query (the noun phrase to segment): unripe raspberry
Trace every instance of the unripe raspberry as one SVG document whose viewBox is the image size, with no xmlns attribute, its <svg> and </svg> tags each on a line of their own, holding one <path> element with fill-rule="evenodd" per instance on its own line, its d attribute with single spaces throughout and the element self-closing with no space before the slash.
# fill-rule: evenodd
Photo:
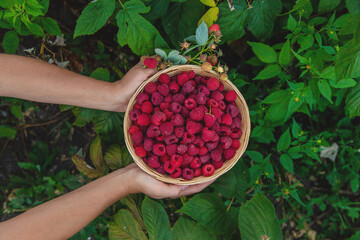
<svg viewBox="0 0 360 240">
<path fill-rule="evenodd" d="M 228 79 L 228 75 L 225 73 L 221 73 L 220 75 L 220 79 L 223 81 L 227 81 Z"/>
<path fill-rule="evenodd" d="M 202 70 L 207 71 L 208 72 L 212 70 L 212 64 L 208 62 L 204 62 L 202 65 Z"/>
</svg>

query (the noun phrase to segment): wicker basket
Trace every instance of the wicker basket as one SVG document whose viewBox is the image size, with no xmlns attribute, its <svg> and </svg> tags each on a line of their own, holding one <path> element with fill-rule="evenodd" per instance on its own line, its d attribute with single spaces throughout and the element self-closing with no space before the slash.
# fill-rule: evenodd
<svg viewBox="0 0 360 240">
<path fill-rule="evenodd" d="M 250 120 L 248 107 L 245 100 L 237 88 L 229 81 L 221 81 L 224 85 L 224 90 L 229 90 L 233 89 L 237 94 L 236 104 L 239 108 L 242 119 L 242 134 L 240 140 L 240 147 L 233 158 L 224 162 L 223 166 L 220 168 L 215 170 L 214 174 L 208 177 L 202 176 L 196 177 L 191 180 L 186 180 L 182 178 L 172 178 L 171 176 L 158 173 L 155 169 L 150 168 L 142 159 L 142 158 L 136 155 L 133 146 L 133 142 L 128 130 L 132 122 L 129 116 L 129 112 L 133 109 L 138 94 L 143 91 L 146 84 L 150 82 L 156 82 L 161 73 L 166 73 L 171 77 L 185 71 L 194 71 L 196 75 L 212 77 L 218 77 L 219 75 L 213 71 L 209 72 L 203 71 L 200 66 L 192 65 L 182 65 L 178 66 L 174 66 L 158 72 L 146 81 L 142 83 L 133 96 L 128 104 L 124 119 L 124 133 L 126 145 L 136 164 L 143 170 L 152 176 L 161 181 L 168 183 L 180 185 L 190 185 L 208 182 L 215 178 L 216 178 L 230 170 L 240 158 L 246 149 L 248 144 L 250 133 Z"/>
</svg>

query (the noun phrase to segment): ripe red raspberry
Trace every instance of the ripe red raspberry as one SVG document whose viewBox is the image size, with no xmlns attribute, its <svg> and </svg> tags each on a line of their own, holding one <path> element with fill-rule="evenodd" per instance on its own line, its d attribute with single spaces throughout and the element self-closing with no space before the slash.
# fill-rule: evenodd
<svg viewBox="0 0 360 240">
<path fill-rule="evenodd" d="M 232 105 L 228 105 L 226 109 L 226 113 L 231 115 L 232 118 L 235 118 L 239 113 L 239 108 L 238 110 L 237 106 Z"/>
<path fill-rule="evenodd" d="M 157 89 L 160 94 L 165 97 L 169 94 L 169 89 L 167 84 L 162 84 L 158 86 Z"/>
<path fill-rule="evenodd" d="M 164 102 L 169 103 L 169 104 L 172 103 L 172 94 L 168 93 L 170 94 L 168 95 L 164 98 Z"/>
<path fill-rule="evenodd" d="M 204 155 L 208 153 L 208 149 L 204 146 L 203 146 L 199 148 L 199 154 L 200 156 Z"/>
<path fill-rule="evenodd" d="M 220 125 L 218 120 L 217 120 L 211 129 L 214 130 L 218 135 L 220 132 Z"/>
<path fill-rule="evenodd" d="M 203 141 L 199 135 L 197 135 L 196 137 L 195 135 L 195 140 L 193 142 L 198 148 L 199 146 L 199 148 L 204 146 L 205 144 L 204 139 Z"/>
<path fill-rule="evenodd" d="M 177 146 L 177 151 L 179 154 L 183 154 L 187 152 L 188 148 L 187 145 L 183 144 L 181 144 Z"/>
<path fill-rule="evenodd" d="M 199 158 L 200 157 L 194 157 L 190 164 L 190 167 L 193 169 L 200 168 L 202 164 Z"/>
<path fill-rule="evenodd" d="M 176 167 L 180 167 L 182 163 L 183 160 L 181 155 L 177 154 L 175 154 L 171 156 L 171 158 L 170 162 Z"/>
<path fill-rule="evenodd" d="M 164 168 L 166 172 L 170 174 L 174 173 L 177 167 L 170 161 L 164 163 Z"/>
<path fill-rule="evenodd" d="M 137 97 L 137 103 L 141 105 L 143 102 L 149 100 L 149 95 L 145 93 L 139 93 Z"/>
<path fill-rule="evenodd" d="M 136 109 L 132 109 L 129 114 L 129 116 L 132 121 L 136 121 L 137 120 L 139 115 L 141 114 L 140 110 Z"/>
<path fill-rule="evenodd" d="M 224 92 L 224 86 L 220 81 L 220 87 L 219 85 L 218 91 L 222 92 L 223 90 Z"/>
<path fill-rule="evenodd" d="M 159 142 L 163 142 L 165 139 L 166 137 L 161 131 L 157 137 L 156 135 L 156 140 Z"/>
<path fill-rule="evenodd" d="M 154 145 L 153 148 L 153 153 L 159 156 L 162 156 L 166 154 L 166 152 L 165 145 L 161 143 L 158 143 Z"/>
<path fill-rule="evenodd" d="M 197 105 L 196 101 L 194 100 L 196 99 L 191 98 L 187 98 L 184 103 L 185 107 L 190 110 L 195 108 Z"/>
<path fill-rule="evenodd" d="M 171 118 L 171 122 L 175 125 L 173 126 L 183 126 L 184 124 L 184 120 L 183 116 L 179 114 L 176 114 Z"/>
<path fill-rule="evenodd" d="M 207 99 L 205 95 L 206 94 L 200 93 L 196 95 L 196 101 L 199 105 L 203 105 L 206 104 Z"/>
<path fill-rule="evenodd" d="M 160 75 L 158 79 L 160 83 L 164 84 L 168 84 L 170 81 L 170 76 L 164 73 Z"/>
<path fill-rule="evenodd" d="M 151 123 L 158 126 L 162 124 L 162 123 L 166 121 L 167 117 L 163 112 L 159 111 L 155 112 L 151 117 Z"/>
<path fill-rule="evenodd" d="M 215 169 L 221 168 L 223 165 L 223 161 L 212 161 L 212 165 L 213 164 Z"/>
<path fill-rule="evenodd" d="M 135 152 L 137 156 L 138 155 L 140 157 L 145 157 L 147 153 L 147 152 L 144 148 L 143 146 L 139 146 L 135 148 Z"/>
<path fill-rule="evenodd" d="M 185 96 L 183 94 L 179 93 L 180 94 L 175 94 L 172 99 L 174 103 L 175 102 L 176 102 L 180 104 L 183 104 L 185 100 Z"/>
<path fill-rule="evenodd" d="M 154 143 L 154 140 L 149 138 L 146 138 L 144 141 L 144 146 L 145 150 L 149 152 L 152 151 Z"/>
<path fill-rule="evenodd" d="M 190 113 L 190 117 L 191 119 L 196 121 L 200 121 L 204 119 L 205 113 L 204 109 L 199 107 L 197 107 L 193 109 Z"/>
<path fill-rule="evenodd" d="M 155 106 L 153 110 L 153 112 L 156 112 L 161 111 L 160 107 L 159 106 Z"/>
<path fill-rule="evenodd" d="M 149 156 L 148 162 L 148 166 L 152 168 L 156 168 L 155 169 L 161 166 L 161 164 L 158 157 L 154 155 L 150 157 Z"/>
<path fill-rule="evenodd" d="M 194 169 L 194 177 L 197 177 L 202 175 L 202 171 L 200 166 L 199 168 Z"/>
<path fill-rule="evenodd" d="M 222 159 L 221 152 L 217 149 L 213 150 L 211 153 L 211 157 L 213 161 L 221 161 Z"/>
<path fill-rule="evenodd" d="M 192 70 L 187 73 L 188 74 L 188 78 L 191 79 L 193 79 L 195 76 L 195 72 Z"/>
<path fill-rule="evenodd" d="M 202 127 L 202 125 L 200 123 L 196 122 L 190 120 L 190 121 L 187 122 L 186 128 L 187 132 L 189 132 L 191 134 L 195 134 L 201 131 Z"/>
<path fill-rule="evenodd" d="M 175 114 L 177 114 L 181 112 L 182 106 L 177 102 L 172 102 L 170 106 L 170 111 L 171 111 Z"/>
<path fill-rule="evenodd" d="M 155 125 L 150 125 L 146 132 L 146 136 L 149 138 L 154 138 L 156 137 L 161 133 L 159 127 Z"/>
<path fill-rule="evenodd" d="M 231 134 L 231 130 L 228 126 L 224 125 L 223 124 L 220 128 L 220 130 L 219 134 L 222 136 L 229 136 Z"/>
<path fill-rule="evenodd" d="M 133 141 L 135 145 L 140 145 L 138 144 L 142 143 L 143 139 L 143 133 L 140 131 L 139 131 L 135 132 L 135 133 L 131 135 Z"/>
<path fill-rule="evenodd" d="M 164 109 L 163 112 L 167 117 L 167 120 L 170 120 L 173 116 L 175 114 L 168 109 Z"/>
<path fill-rule="evenodd" d="M 210 176 L 214 173 L 215 169 L 214 165 L 210 164 L 207 164 L 203 166 L 202 169 L 202 174 L 205 176 Z"/>
<path fill-rule="evenodd" d="M 237 150 L 238 149 L 240 148 L 240 143 L 239 139 L 233 139 L 232 142 L 231 147 Z"/>
<path fill-rule="evenodd" d="M 210 153 L 212 150 L 213 152 L 214 148 L 215 150 L 218 144 L 218 142 L 208 142 L 206 143 L 205 144 L 205 145 Z"/>
<path fill-rule="evenodd" d="M 142 112 L 147 113 L 151 113 L 153 110 L 153 106 L 150 101 L 144 101 L 141 107 Z"/>
<path fill-rule="evenodd" d="M 166 172 L 163 165 L 160 165 L 159 167 L 155 169 L 158 173 L 162 174 L 166 174 Z"/>
<path fill-rule="evenodd" d="M 227 149 L 231 147 L 232 143 L 232 138 L 228 136 L 222 136 L 224 137 L 220 137 L 220 143 L 223 149 Z"/>
<path fill-rule="evenodd" d="M 233 90 L 229 90 L 225 95 L 225 97 L 226 101 L 230 102 L 234 102 L 236 100 L 236 96 L 237 96 L 235 91 Z"/>
<path fill-rule="evenodd" d="M 154 82 L 150 82 L 145 86 L 144 91 L 149 94 L 150 94 L 154 93 L 157 89 L 157 84 Z"/>
<path fill-rule="evenodd" d="M 161 104 L 164 100 L 164 97 L 158 92 L 154 92 L 151 97 L 151 101 L 153 104 L 154 105 L 160 105 L 160 102 Z"/>
<path fill-rule="evenodd" d="M 211 158 L 211 156 L 209 152 L 208 154 L 207 154 L 200 156 L 200 160 L 202 164 L 204 164 L 208 162 Z"/>
<path fill-rule="evenodd" d="M 232 128 L 232 131 L 230 135 L 231 138 L 238 139 L 241 137 L 242 131 L 242 130 L 238 128 L 234 128 L 233 130 Z"/>
<path fill-rule="evenodd" d="M 180 139 L 173 134 L 170 135 L 165 137 L 164 140 L 166 144 L 173 144 L 178 142 L 179 140 Z"/>
<path fill-rule="evenodd" d="M 166 145 L 166 150 L 167 154 L 171 156 L 175 154 L 176 154 L 177 150 L 177 145 L 175 144 L 168 144 L 170 145 Z"/>
<path fill-rule="evenodd" d="M 133 111 L 134 109 L 141 110 L 141 105 L 137 103 L 134 105 Z"/>
<path fill-rule="evenodd" d="M 161 124 L 160 127 L 160 131 L 166 136 L 167 136 L 173 133 L 174 128 L 174 124 L 171 122 L 165 122 Z"/>
<path fill-rule="evenodd" d="M 173 173 L 169 175 L 173 178 L 179 178 L 181 176 L 182 172 L 181 167 L 180 169 L 179 167 L 175 169 L 174 173 Z"/>
<path fill-rule="evenodd" d="M 183 106 L 181 112 L 181 114 L 184 118 L 188 118 L 190 114 L 190 112 L 187 108 Z"/>
<path fill-rule="evenodd" d="M 214 115 L 207 113 L 204 116 L 204 122 L 206 127 L 210 128 L 214 125 L 216 121 L 216 117 Z"/>
<path fill-rule="evenodd" d="M 155 58 L 146 58 L 144 61 L 144 65 L 149 68 L 151 69 L 155 69 L 157 67 L 158 63 Z"/>
<path fill-rule="evenodd" d="M 140 130 L 140 128 L 136 125 L 132 125 L 131 127 L 130 125 L 129 131 L 130 135 L 132 135 Z"/>
<path fill-rule="evenodd" d="M 223 100 L 224 99 L 224 95 L 220 92 L 219 91 L 215 91 L 211 93 L 211 98 L 218 102 Z"/>
<path fill-rule="evenodd" d="M 190 154 L 185 153 L 181 155 L 183 160 L 181 167 L 182 168 L 188 167 L 193 159 L 193 156 L 188 155 Z"/>
<path fill-rule="evenodd" d="M 166 154 L 162 156 L 160 156 L 160 161 L 163 163 L 170 161 L 171 157 L 167 154 Z"/>
<path fill-rule="evenodd" d="M 191 134 L 187 132 L 185 132 L 182 137 L 183 137 L 183 142 L 187 144 L 188 144 L 194 141 L 195 139 L 195 135 Z"/>
<path fill-rule="evenodd" d="M 169 83 L 169 91 L 175 94 L 176 92 L 177 94 L 179 90 L 179 86 L 176 81 L 173 81 Z"/>
<path fill-rule="evenodd" d="M 186 72 L 184 72 L 180 74 L 177 76 L 177 83 L 180 85 L 178 86 L 183 86 L 189 79 L 189 78 Z"/>
<path fill-rule="evenodd" d="M 226 103 L 225 105 L 224 101 L 219 101 L 218 104 L 219 102 L 219 107 L 223 112 L 226 108 Z"/>
<path fill-rule="evenodd" d="M 206 85 L 206 84 L 209 79 L 209 77 L 203 76 L 201 79 L 201 83 L 205 85 Z"/>
<path fill-rule="evenodd" d="M 187 153 L 192 156 L 198 155 L 199 151 L 199 148 L 193 144 L 189 144 L 188 146 L 188 150 Z"/>
<path fill-rule="evenodd" d="M 148 114 L 144 113 L 140 114 L 137 120 L 137 124 L 140 126 L 146 126 L 150 125 L 150 118 Z"/>
<path fill-rule="evenodd" d="M 198 93 L 201 93 L 205 95 L 205 96 L 209 96 L 210 95 L 210 91 L 207 87 L 203 85 L 199 85 L 198 88 Z"/>
<path fill-rule="evenodd" d="M 188 168 L 184 168 L 182 171 L 182 176 L 185 180 L 189 180 L 193 179 L 194 175 L 194 171 L 192 169 Z"/>
<path fill-rule="evenodd" d="M 230 126 L 231 129 L 236 128 L 241 128 L 242 124 L 241 118 L 237 117 L 233 119 L 233 122 Z"/>
<path fill-rule="evenodd" d="M 182 137 L 185 131 L 185 127 L 183 126 L 178 126 L 180 127 L 176 127 L 175 126 L 174 131 L 175 136 L 180 137 L 178 138 Z"/>
<path fill-rule="evenodd" d="M 220 84 L 220 82 L 215 78 L 210 78 L 207 82 L 206 84 L 208 89 L 212 91 L 213 91 L 217 90 Z"/>
<path fill-rule="evenodd" d="M 198 75 L 194 77 L 196 78 L 193 80 L 197 83 L 195 84 L 199 84 L 201 81 L 202 77 Z"/>
<path fill-rule="evenodd" d="M 225 124 L 229 126 L 232 124 L 232 118 L 230 114 L 225 114 L 222 118 L 221 120 L 222 124 Z"/>
<path fill-rule="evenodd" d="M 212 108 L 218 108 L 219 106 L 218 102 L 216 100 L 212 99 L 208 99 L 207 101 L 207 105 L 208 105 Z"/>
<path fill-rule="evenodd" d="M 214 24 L 209 27 L 209 31 L 215 32 L 216 31 L 220 31 L 219 25 L 218 24 Z"/>
<path fill-rule="evenodd" d="M 182 89 L 182 93 L 185 94 L 189 94 L 195 90 L 195 85 L 196 85 L 194 81 L 193 80 L 189 80 L 191 81 L 186 82 L 183 87 Z"/>
<path fill-rule="evenodd" d="M 170 107 L 170 103 L 166 102 L 162 102 L 160 105 L 160 110 L 162 110 L 162 111 L 166 109 L 169 109 Z"/>
<path fill-rule="evenodd" d="M 217 135 L 215 131 L 214 130 L 210 130 L 206 127 L 205 126 L 202 130 L 202 136 L 201 134 L 202 139 L 206 142 L 213 141 L 216 135 Z"/>
<path fill-rule="evenodd" d="M 235 149 L 230 147 L 229 149 L 225 149 L 224 152 L 224 156 L 225 160 L 229 160 L 233 158 L 236 152 L 236 151 Z"/>
</svg>

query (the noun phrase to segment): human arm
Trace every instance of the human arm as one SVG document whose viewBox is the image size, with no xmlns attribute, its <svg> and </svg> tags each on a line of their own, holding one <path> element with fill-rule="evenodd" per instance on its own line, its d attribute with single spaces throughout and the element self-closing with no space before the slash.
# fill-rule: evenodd
<svg viewBox="0 0 360 240">
<path fill-rule="evenodd" d="M 158 181 L 147 174 L 134 164 L 132 164 L 127 167 L 116 171 L 92 182 L 74 191 L 43 204 L 7 221 L 0 223 L 0 239 L 7 239 L 20 240 L 34 239 L 38 240 L 67 239 L 83 228 L 106 209 L 120 199 L 130 194 L 142 192 L 153 198 L 163 198 L 168 197 L 175 198 L 186 195 L 193 194 L 202 190 L 214 181 L 202 184 L 189 186 L 181 186 L 168 184 Z"/>
<path fill-rule="evenodd" d="M 122 80 L 112 83 L 102 81 L 78 74 L 62 68 L 35 59 L 12 55 L 0 54 L 0 96 L 13 97 L 40 102 L 62 104 L 112 111 L 125 111 L 127 104 L 139 85 L 156 71 L 152 69 L 144 69 L 142 63 L 139 63 L 129 70 Z"/>
</svg>

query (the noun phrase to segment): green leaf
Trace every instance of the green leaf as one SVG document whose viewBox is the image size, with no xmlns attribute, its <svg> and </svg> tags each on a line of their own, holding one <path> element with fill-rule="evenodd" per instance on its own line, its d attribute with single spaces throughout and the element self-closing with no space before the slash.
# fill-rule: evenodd
<svg viewBox="0 0 360 240">
<path fill-rule="evenodd" d="M 141 225 L 142 229 L 145 229 L 145 225 L 142 218 L 140 209 L 138 207 L 136 203 L 134 197 L 137 195 L 127 195 L 129 196 L 120 199 L 121 204 L 126 206 L 130 211 L 137 222 Z"/>
<path fill-rule="evenodd" d="M 229 215 L 223 202 L 217 195 L 209 193 L 201 193 L 192 197 L 178 212 L 184 213 L 192 218 L 197 221 L 201 225 L 206 228 L 211 232 L 218 233 L 226 233 L 232 230 L 233 224 L 230 219 Z"/>
<path fill-rule="evenodd" d="M 216 7 L 216 4 L 214 0 L 199 0 L 205 5 L 211 7 Z"/>
<path fill-rule="evenodd" d="M 295 191 L 291 191 L 290 194 L 291 197 L 293 198 L 304 207 L 305 207 L 305 205 L 300 198 L 297 192 Z"/>
<path fill-rule="evenodd" d="M 113 13 L 115 9 L 115 1 L 111 0 L 97 0 L 89 3 L 82 12 L 79 18 L 78 18 L 74 33 L 74 38 L 84 35 L 91 35 L 98 31 L 99 29 L 103 27 Z"/>
<path fill-rule="evenodd" d="M 308 49 L 313 46 L 314 42 L 314 38 L 313 35 L 309 34 L 309 35 L 299 37 L 298 39 L 298 43 L 299 43 L 301 47 L 299 51 L 297 52 L 299 53 L 303 51 Z"/>
<path fill-rule="evenodd" d="M 337 80 L 340 80 L 346 78 L 356 78 L 360 77 L 360 43 L 356 43 L 355 39 L 353 39 L 345 44 L 345 45 L 341 47 L 336 56 L 335 63 L 335 69 Z"/>
<path fill-rule="evenodd" d="M 261 0 L 255 0 L 252 3 L 251 15 L 252 13 L 251 19 L 249 23 L 248 28 L 257 39 L 263 41 L 270 37 L 271 33 L 273 32 L 274 24 L 275 20 L 282 10 L 282 0 L 269 0 L 265 1 Z"/>
<path fill-rule="evenodd" d="M 110 79 L 110 72 L 105 68 L 101 68 L 101 67 L 96 69 L 91 73 L 90 77 L 93 78 L 97 79 L 98 80 L 107 81 L 107 83 Z"/>
<path fill-rule="evenodd" d="M 329 81 L 331 86 L 335 88 L 348 88 L 353 87 L 358 83 L 355 80 L 351 79 L 342 79 L 336 82 L 333 80 L 331 80 Z"/>
<path fill-rule="evenodd" d="M 259 164 L 263 162 L 263 155 L 261 153 L 254 151 L 248 151 L 250 150 L 246 151 L 246 153 L 250 158 L 252 160 L 256 163 L 260 163 Z"/>
<path fill-rule="evenodd" d="M 357 174 L 357 177 L 356 177 L 350 181 L 350 184 L 352 192 L 356 193 L 358 191 L 360 184 L 359 180 L 359 176 Z"/>
<path fill-rule="evenodd" d="M 284 66 L 288 66 L 290 63 L 290 40 L 287 40 L 282 47 L 282 48 L 279 55 L 279 63 Z"/>
<path fill-rule="evenodd" d="M 345 108 L 351 117 L 360 116 L 360 84 L 358 83 L 355 87 L 354 86 L 346 97 L 346 103 Z"/>
<path fill-rule="evenodd" d="M 171 234 L 170 236 L 171 231 L 170 224 L 167 214 L 163 206 L 155 201 L 151 200 L 149 197 L 145 197 L 145 198 L 142 203 L 142 216 L 147 230 L 149 235 L 149 239 L 152 240 L 166 240 L 171 239 Z"/>
<path fill-rule="evenodd" d="M 293 163 L 293 161 L 291 157 L 287 154 L 282 154 L 280 157 L 280 161 L 281 165 L 285 168 L 284 169 L 292 173 L 293 174 L 294 174 Z"/>
<path fill-rule="evenodd" d="M 102 172 L 99 171 L 93 168 L 87 164 L 83 158 L 75 154 L 74 153 L 71 157 L 71 158 L 75 165 L 78 170 L 83 174 L 90 178 L 98 178 L 102 176 Z"/>
<path fill-rule="evenodd" d="M 15 128 L 8 126 L 4 125 L 0 125 L 0 138 L 6 137 L 4 138 L 14 139 L 16 135 L 17 131 Z"/>
<path fill-rule="evenodd" d="M 291 14 L 289 14 L 289 17 L 287 23 L 287 29 L 288 29 L 293 32 L 297 26 L 297 21 L 293 18 Z"/>
<path fill-rule="evenodd" d="M 37 172 L 39 172 L 39 170 L 37 166 L 35 165 L 37 164 L 26 162 L 18 162 L 18 166 L 23 169 L 32 171 Z"/>
<path fill-rule="evenodd" d="M 11 8 L 16 4 L 16 1 L 12 0 L 1 0 L 0 2 L 0 6 L 6 9 L 10 9 Z"/>
<path fill-rule="evenodd" d="M 278 103 L 283 101 L 284 99 L 289 97 L 290 96 L 290 92 L 287 90 L 281 90 L 273 92 L 262 101 L 262 103 L 269 104 Z"/>
<path fill-rule="evenodd" d="M 172 235 L 174 240 L 216 240 L 215 236 L 205 229 L 198 223 L 186 217 L 180 217 L 175 224 L 172 231 Z"/>
<path fill-rule="evenodd" d="M 25 0 L 25 4 L 24 8 L 26 9 L 26 13 L 35 17 L 39 16 L 43 16 L 44 14 L 42 10 L 42 5 L 40 5 L 38 1 L 31 0 L 27 0 L 26 2 Z"/>
<path fill-rule="evenodd" d="M 167 0 L 151 0 L 149 4 L 146 5 L 150 7 L 150 12 L 145 15 L 146 19 L 153 20 L 157 19 L 161 17 L 165 14 L 169 7 L 169 1 Z"/>
<path fill-rule="evenodd" d="M 291 50 L 294 55 L 299 61 L 301 64 L 309 64 L 309 61 L 304 57 L 300 55 L 291 49 Z"/>
<path fill-rule="evenodd" d="M 110 169 L 115 170 L 125 167 L 131 163 L 133 162 L 131 156 L 126 147 L 122 146 L 121 148 L 119 145 L 111 145 L 107 150 L 104 156 L 104 159 L 107 165 Z"/>
<path fill-rule="evenodd" d="M 198 21 L 202 16 L 205 12 L 205 6 L 198 0 L 189 0 L 182 3 L 178 3 L 172 4 L 169 8 L 167 12 L 162 18 L 162 25 L 166 33 L 170 38 L 173 45 L 177 48 L 180 43 L 178 42 L 195 33 Z"/>
<path fill-rule="evenodd" d="M 203 46 L 207 43 L 208 39 L 208 30 L 207 26 L 203 20 L 202 23 L 197 27 L 196 32 L 195 39 L 197 44 Z"/>
<path fill-rule="evenodd" d="M 301 128 L 295 120 L 293 117 L 293 121 L 292 128 L 291 132 L 294 138 L 298 139 L 300 136 L 300 134 L 302 130 Z"/>
<path fill-rule="evenodd" d="M 93 164 L 98 171 L 104 173 L 102 174 L 106 174 L 108 170 L 108 168 L 104 161 L 102 151 L 101 140 L 99 134 L 92 142 L 90 148 L 90 158 Z"/>
<path fill-rule="evenodd" d="M 141 227 L 138 222 L 134 219 L 132 215 L 128 210 L 122 209 L 114 216 L 114 222 L 109 223 L 109 240 L 117 240 L 122 239 L 131 240 L 129 239 L 138 240 L 147 240 L 147 238 Z"/>
<path fill-rule="evenodd" d="M 295 93 L 291 98 L 288 105 L 287 113 L 285 117 L 285 120 L 287 120 L 300 108 L 303 103 L 305 99 L 303 98 L 301 93 L 299 92 L 295 92 Z"/>
<path fill-rule="evenodd" d="M 134 53 L 140 55 L 147 55 L 153 53 L 155 46 L 155 41 L 165 42 L 160 35 L 157 29 L 149 22 L 145 18 L 140 15 L 140 13 L 145 13 L 149 12 L 149 8 L 144 5 L 144 3 L 139 0 L 131 0 L 123 4 L 124 8 L 119 11 L 116 17 L 119 30 L 117 35 L 118 41 L 121 46 L 128 44 Z"/>
<path fill-rule="evenodd" d="M 217 7 L 212 7 L 202 16 L 198 23 L 199 26 L 203 20 L 209 28 L 213 23 L 217 21 L 219 13 L 219 8 Z"/>
<path fill-rule="evenodd" d="M 13 104 L 12 106 L 11 104 L 10 110 L 13 115 L 17 118 L 20 119 L 23 115 L 22 109 L 21 105 L 17 105 Z"/>
<path fill-rule="evenodd" d="M 345 0 L 346 4 L 346 6 L 349 12 L 355 17 L 360 17 L 360 5 L 358 1 L 359 0 Z"/>
<path fill-rule="evenodd" d="M 48 17 L 44 17 L 43 19 L 42 17 L 42 25 L 45 31 L 50 34 L 59 36 L 61 35 L 61 31 L 57 23 L 54 19 Z"/>
<path fill-rule="evenodd" d="M 277 150 L 279 151 L 283 151 L 287 150 L 290 146 L 291 142 L 290 129 L 288 128 L 281 136 L 279 139 L 278 143 L 277 144 Z"/>
<path fill-rule="evenodd" d="M 277 62 L 277 55 L 274 49 L 268 45 L 256 42 L 248 42 L 248 43 L 252 48 L 252 49 L 255 54 L 262 62 L 267 63 L 273 63 Z"/>
<path fill-rule="evenodd" d="M 320 79 L 318 82 L 318 86 L 321 94 L 330 102 L 332 103 L 331 97 L 332 93 L 331 95 L 331 89 L 327 81 L 323 79 Z"/>
<path fill-rule="evenodd" d="M 286 116 L 289 103 L 287 102 L 290 100 L 289 97 L 287 97 L 283 99 L 283 101 L 274 104 L 266 111 L 265 120 L 267 120 L 272 122 L 276 125 L 281 125 L 285 119 Z"/>
<path fill-rule="evenodd" d="M 272 65 L 269 65 L 260 72 L 259 73 L 253 80 L 261 80 L 273 78 L 277 76 L 281 73 L 281 69 L 279 65 L 275 64 L 270 64 Z"/>
<path fill-rule="evenodd" d="M 245 33 L 244 29 L 247 23 L 248 11 L 246 2 L 241 0 L 233 0 L 234 11 L 231 11 L 227 2 L 225 0 L 218 5 L 219 9 L 219 18 L 217 22 L 220 28 L 222 34 L 221 41 L 224 42 L 241 38 Z"/>
<path fill-rule="evenodd" d="M 17 33 L 13 30 L 9 31 L 7 31 L 4 35 L 2 43 L 2 44 L 3 49 L 4 47 L 5 53 L 11 54 L 15 53 L 18 47 L 19 43 L 19 39 Z"/>
<path fill-rule="evenodd" d="M 340 2 L 340 0 L 320 0 L 319 4 L 318 11 L 320 14 L 330 12 L 334 10 Z"/>
<path fill-rule="evenodd" d="M 263 195 L 258 193 L 251 199 L 244 204 L 240 208 L 238 222 L 239 220 L 239 227 L 242 239 L 245 240 L 252 240 L 271 239 L 282 240 L 283 238 L 281 229 L 280 224 L 276 216 L 274 207 L 272 203 Z M 266 234 L 267 238 L 264 238 Z"/>
<path fill-rule="evenodd" d="M 35 23 L 28 23 L 26 22 L 25 24 L 28 30 L 32 33 L 37 36 L 44 37 L 45 37 L 44 31 L 43 30 L 41 26 Z"/>
<path fill-rule="evenodd" d="M 94 119 L 94 123 L 95 131 L 98 133 L 107 134 L 114 130 L 117 127 L 121 126 L 122 122 L 121 123 L 120 113 L 114 112 L 101 112 L 101 114 L 97 115 Z"/>
</svg>

